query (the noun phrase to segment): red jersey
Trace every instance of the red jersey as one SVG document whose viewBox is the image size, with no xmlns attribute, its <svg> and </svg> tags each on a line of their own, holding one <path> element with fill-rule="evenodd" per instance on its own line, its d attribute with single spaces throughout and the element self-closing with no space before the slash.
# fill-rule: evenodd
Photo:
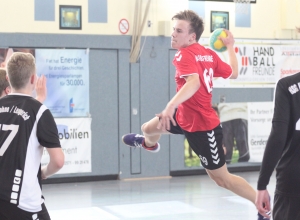
<svg viewBox="0 0 300 220">
<path fill-rule="evenodd" d="M 178 106 L 176 116 L 177 122 L 180 126 L 183 129 L 190 132 L 211 130 L 220 124 L 220 120 L 211 104 L 213 84 L 213 77 L 218 77 L 227 78 L 231 76 L 232 72 L 231 66 L 222 61 L 216 53 L 210 49 L 204 47 L 197 43 L 195 43 L 187 47 L 178 50 L 173 60 L 173 63 L 176 69 L 175 79 L 177 87 L 177 93 L 187 81 L 182 77 L 194 74 L 199 74 L 200 83 L 200 87 L 196 93 L 190 98 Z"/>
</svg>

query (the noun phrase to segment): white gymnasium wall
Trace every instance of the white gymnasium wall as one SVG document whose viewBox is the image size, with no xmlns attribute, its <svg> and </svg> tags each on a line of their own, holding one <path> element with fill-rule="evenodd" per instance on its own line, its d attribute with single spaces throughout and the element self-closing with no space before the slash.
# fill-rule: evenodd
<svg viewBox="0 0 300 220">
<path fill-rule="evenodd" d="M 229 11 L 229 27 L 230 31 L 234 34 L 235 38 L 274 38 L 274 31 L 280 29 L 280 20 L 279 11 L 280 1 L 268 0 L 257 0 L 257 4 L 251 4 L 251 28 L 239 27 L 235 27 L 235 3 L 205 2 L 205 16 L 206 28 L 204 34 L 203 32 L 203 37 L 208 37 L 210 34 L 210 11 Z M 268 13 L 266 9 L 268 4 L 272 3 L 273 7 L 272 13 Z"/>
<path fill-rule="evenodd" d="M 296 26 L 300 26 L 300 5 L 299 0 L 257 0 L 257 4 L 251 4 L 251 27 L 247 28 L 243 27 L 235 27 L 235 4 L 233 3 L 210 2 L 208 1 L 205 2 L 205 16 L 204 20 L 206 25 L 205 30 L 202 36 L 205 37 L 210 37 L 210 11 L 228 11 L 230 15 L 229 21 L 230 23 L 229 27 L 232 32 L 236 38 L 246 38 L 269 39 L 299 39 L 300 35 L 296 33 L 295 28 Z"/>
<path fill-rule="evenodd" d="M 34 21 L 34 1 L 1 0 L 3 7 L 0 16 L 0 28 L 1 32 L 12 33 L 43 33 L 66 34 L 113 35 L 121 35 L 118 28 L 119 19 L 126 18 L 130 24 L 130 28 L 127 35 L 131 35 L 134 16 L 135 0 L 108 0 L 108 23 L 88 23 L 88 0 L 55 0 L 55 21 Z M 299 0 L 257 0 L 257 3 L 251 5 L 251 28 L 241 28 L 235 27 L 235 8 L 234 3 L 208 2 L 205 3 L 205 20 L 206 26 L 202 37 L 208 37 L 210 33 L 209 31 L 210 15 L 211 10 L 230 11 L 230 28 L 236 38 L 252 38 L 275 39 L 299 39 L 300 37 L 294 30 L 294 26 L 300 26 L 300 5 Z M 165 36 L 171 34 L 172 26 L 171 17 L 178 11 L 188 8 L 188 0 L 152 0 L 150 9 L 147 20 L 151 20 L 152 26 L 144 28 L 143 35 L 155 36 L 159 35 L 159 22 L 165 22 Z M 82 30 L 59 30 L 59 5 L 82 5 Z M 148 0 L 141 0 L 143 4 L 143 10 Z"/>
<path fill-rule="evenodd" d="M 108 23 L 88 23 L 88 0 L 55 0 L 55 21 L 34 21 L 34 1 L 5 0 L 0 0 L 0 1 L 5 7 L 1 9 L 0 18 L 1 19 L 0 26 L 1 32 L 14 33 L 16 32 L 21 33 L 48 33 L 71 34 L 86 34 L 117 35 L 121 35 L 118 28 L 119 21 L 124 18 L 128 20 L 130 25 L 130 29 L 127 35 L 131 34 L 134 16 L 135 4 L 135 0 L 108 0 Z M 173 14 L 183 9 L 188 8 L 188 0 L 177 0 L 175 5 L 173 0 L 152 0 L 147 20 L 151 20 L 153 25 L 149 29 L 144 28 L 144 33 L 149 34 L 153 36 L 157 35 L 157 31 L 158 27 L 157 24 L 159 20 L 170 20 Z M 59 30 L 59 5 L 82 5 L 82 30 Z M 143 9 L 145 11 L 147 0 L 141 0 Z"/>
</svg>

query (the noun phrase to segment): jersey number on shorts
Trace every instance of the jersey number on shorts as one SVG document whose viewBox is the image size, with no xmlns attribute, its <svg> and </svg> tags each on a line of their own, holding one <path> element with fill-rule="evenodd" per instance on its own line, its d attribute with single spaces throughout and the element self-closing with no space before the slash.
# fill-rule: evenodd
<svg viewBox="0 0 300 220">
<path fill-rule="evenodd" d="M 213 70 L 211 67 L 209 70 L 205 69 L 203 74 L 205 85 L 206 83 L 206 86 L 208 93 L 211 93 L 213 89 Z"/>
<path fill-rule="evenodd" d="M 4 124 L 2 125 L 0 124 L 2 132 L 3 131 L 11 131 L 10 133 L 2 145 L 0 149 L 0 156 L 3 156 L 5 152 L 9 146 L 11 142 L 14 138 L 18 131 L 19 127 L 19 125 L 14 125 L 12 124 L 8 125 Z"/>
</svg>

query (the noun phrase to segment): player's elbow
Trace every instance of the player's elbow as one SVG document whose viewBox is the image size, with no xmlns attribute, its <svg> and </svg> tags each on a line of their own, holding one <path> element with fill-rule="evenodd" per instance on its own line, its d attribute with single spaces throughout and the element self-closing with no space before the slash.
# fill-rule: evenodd
<svg viewBox="0 0 300 220">
<path fill-rule="evenodd" d="M 62 156 L 56 161 L 56 165 L 57 169 L 60 169 L 64 166 L 65 160 L 64 154 L 62 154 Z"/>
<path fill-rule="evenodd" d="M 198 78 L 194 78 L 193 83 L 194 87 L 196 90 L 196 91 L 200 88 L 201 84 L 200 79 Z"/>
<path fill-rule="evenodd" d="M 238 71 L 233 71 L 231 77 L 230 75 L 230 79 L 237 79 L 238 77 Z"/>
<path fill-rule="evenodd" d="M 200 81 L 198 82 L 196 82 L 195 87 L 196 91 L 200 89 L 201 83 L 200 85 Z"/>
<path fill-rule="evenodd" d="M 57 161 L 56 166 L 59 171 L 64 165 L 64 161 L 65 163 L 64 159 L 65 158 L 61 159 L 63 160 Z"/>
<path fill-rule="evenodd" d="M 65 161 L 65 157 L 63 151 L 58 151 L 51 159 L 50 157 L 50 162 L 52 167 L 56 169 L 54 170 L 60 170 L 64 165 Z"/>
</svg>

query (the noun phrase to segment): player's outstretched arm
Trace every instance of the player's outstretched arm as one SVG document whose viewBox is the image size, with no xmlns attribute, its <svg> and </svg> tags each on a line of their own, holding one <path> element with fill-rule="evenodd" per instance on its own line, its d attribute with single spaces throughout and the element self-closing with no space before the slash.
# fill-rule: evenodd
<svg viewBox="0 0 300 220">
<path fill-rule="evenodd" d="M 36 99 L 42 103 L 46 100 L 47 95 L 46 78 L 44 75 L 41 75 L 41 77 L 38 77 L 36 84 L 36 88 L 35 86 L 36 92 Z"/>
<path fill-rule="evenodd" d="M 57 148 L 46 148 L 47 152 L 48 152 L 50 157 L 50 161 L 47 165 L 42 167 L 41 170 L 42 179 L 45 179 L 49 177 L 57 172 L 63 167 L 64 163 L 64 154 L 62 150 L 63 149 L 59 147 Z"/>
<path fill-rule="evenodd" d="M 227 35 L 226 37 L 220 37 L 224 44 L 227 48 L 229 59 L 229 63 L 232 69 L 232 74 L 230 78 L 231 79 L 236 79 L 238 76 L 238 63 L 236 55 L 234 48 L 234 44 L 235 42 L 234 38 L 232 34 L 229 30 L 224 29 Z"/>
<path fill-rule="evenodd" d="M 186 81 L 184 85 L 169 102 L 166 107 L 161 113 L 155 115 L 160 118 L 157 128 L 162 130 L 165 131 L 170 129 L 170 121 L 175 127 L 176 123 L 174 119 L 173 120 L 173 115 L 177 106 L 190 98 L 191 98 L 200 87 L 200 83 L 199 76 L 197 73 L 184 77 Z"/>
</svg>

